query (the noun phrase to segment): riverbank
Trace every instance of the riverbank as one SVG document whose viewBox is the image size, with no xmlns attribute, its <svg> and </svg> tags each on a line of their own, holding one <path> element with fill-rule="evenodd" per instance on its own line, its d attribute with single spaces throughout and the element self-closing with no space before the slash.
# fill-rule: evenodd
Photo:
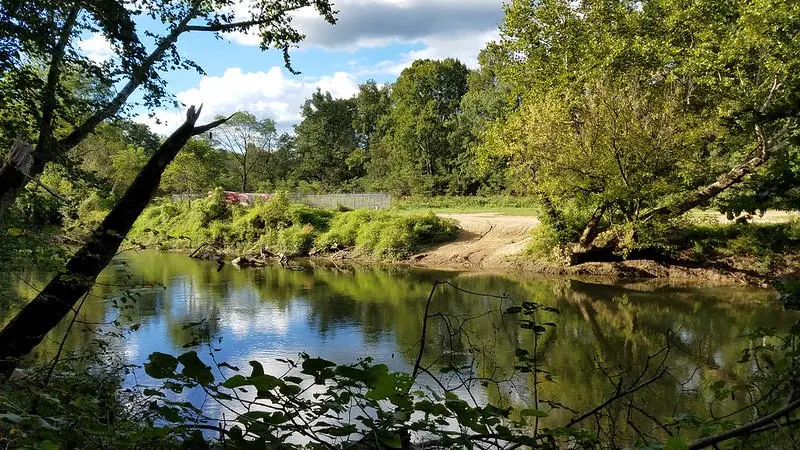
<svg viewBox="0 0 800 450">
<path fill-rule="evenodd" d="M 776 253 L 768 250 L 766 242 L 755 242 L 769 240 L 760 234 L 773 235 L 774 240 L 778 234 L 788 234 L 782 240 L 793 242 L 799 240 L 791 232 L 763 227 L 789 226 L 796 217 L 785 213 L 773 213 L 755 219 L 753 224 L 724 224 L 724 216 L 708 216 L 707 223 L 715 221 L 718 225 L 699 227 L 686 240 L 693 244 L 690 250 L 677 250 L 671 255 L 658 259 L 634 259 L 622 261 L 591 262 L 570 266 L 533 258 L 525 253 L 532 240 L 531 232 L 540 223 L 535 217 L 502 215 L 497 213 L 479 213 L 475 214 L 438 214 L 459 223 L 460 230 L 456 240 L 414 255 L 404 262 L 415 266 L 461 270 L 497 270 L 565 276 L 582 276 L 617 279 L 656 278 L 729 284 L 744 284 L 769 287 L 771 280 L 782 277 L 800 278 L 800 255 L 795 247 L 780 241 L 771 244 L 787 253 Z M 713 247 L 715 243 L 721 248 L 733 247 L 734 252 L 717 252 Z M 746 227 L 754 227 L 755 232 L 745 234 Z M 740 233 L 733 232 L 733 227 L 741 227 Z"/>
<path fill-rule="evenodd" d="M 507 271 L 568 276 L 585 276 L 615 279 L 660 278 L 734 284 L 767 285 L 778 277 L 800 277 L 800 220 L 785 213 L 773 213 L 751 219 L 752 223 L 734 223 L 704 212 L 689 225 L 672 229 L 662 249 L 650 253 L 650 258 L 585 263 L 571 266 L 535 258 L 530 251 L 535 238 L 533 231 L 541 224 L 535 215 L 512 215 L 495 212 L 464 213 L 421 211 L 416 214 L 402 214 L 392 210 L 333 211 L 292 204 L 280 196 L 250 207 L 229 204 L 221 197 L 216 195 L 195 201 L 159 201 L 147 208 L 129 235 L 129 242 L 153 248 L 194 250 L 203 245 L 206 251 L 199 257 L 232 260 L 240 256 L 239 265 L 261 265 L 273 260 L 284 262 L 294 257 L 319 257 L 334 260 L 345 259 L 373 263 L 378 261 L 432 268 L 476 271 Z"/>
</svg>

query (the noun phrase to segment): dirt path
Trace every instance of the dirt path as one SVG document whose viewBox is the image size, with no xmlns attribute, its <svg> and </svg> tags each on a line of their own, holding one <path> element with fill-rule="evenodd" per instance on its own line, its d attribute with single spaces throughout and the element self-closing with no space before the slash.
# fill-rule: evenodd
<svg viewBox="0 0 800 450">
<path fill-rule="evenodd" d="M 411 261 L 415 264 L 430 266 L 457 268 L 494 268 L 506 266 L 509 257 L 523 252 L 531 240 L 530 231 L 539 224 L 539 220 L 531 216 L 508 216 L 495 213 L 476 213 L 472 214 L 439 214 L 440 216 L 456 220 L 461 228 L 457 240 L 424 253 L 412 256 Z"/>
</svg>

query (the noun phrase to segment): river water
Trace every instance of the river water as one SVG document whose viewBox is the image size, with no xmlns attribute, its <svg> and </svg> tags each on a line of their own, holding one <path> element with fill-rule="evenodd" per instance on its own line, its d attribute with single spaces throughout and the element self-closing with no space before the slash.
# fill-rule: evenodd
<svg viewBox="0 0 800 450">
<path fill-rule="evenodd" d="M 301 351 L 343 364 L 369 356 L 395 370 L 411 371 L 417 352 L 426 302 L 434 281 L 447 281 L 460 289 L 442 284 L 431 301 L 429 333 L 423 363 L 434 371 L 445 365 L 469 366 L 475 378 L 511 379 L 509 383 L 472 386 L 476 399 L 501 404 L 530 404 L 533 385 L 528 375 L 513 374 L 516 348 L 532 348 L 532 332 L 520 328 L 515 316 L 502 313 L 509 307 L 528 300 L 559 309 L 560 314 L 542 313 L 540 320 L 555 323 L 537 342 L 536 355 L 549 380 L 540 384 L 538 398 L 554 400 L 578 412 L 602 402 L 614 388 L 604 372 L 637 372 L 649 357 L 663 347 L 670 333 L 669 374 L 638 395 L 638 402 L 663 418 L 685 413 L 708 415 L 708 386 L 719 379 L 728 382 L 744 381 L 753 368 L 739 361 L 743 350 L 751 344 L 745 335 L 759 327 L 788 328 L 796 317 L 780 309 L 771 290 L 741 287 L 681 286 L 652 281 L 613 284 L 520 275 L 446 272 L 385 265 L 339 265 L 314 262 L 295 270 L 272 267 L 240 270 L 226 264 L 220 271 L 215 263 L 189 259 L 183 254 L 146 251 L 122 254 L 108 267 L 81 309 L 80 320 L 67 340 L 68 351 L 85 347 L 113 320 L 132 331 L 116 348 L 130 364 L 141 364 L 155 351 L 178 355 L 194 344 L 202 358 L 207 359 L 209 344 L 221 350 L 215 353 L 217 361 L 247 367 L 247 361 L 258 360 L 272 373 L 282 373 L 284 365 L 275 358 L 295 359 Z M 66 327 L 66 322 L 38 348 L 38 359 L 51 358 Z M 47 278 L 30 273 L 17 283 L 22 295 L 30 295 L 32 286 L 42 286 Z M 745 398 L 721 400 L 711 407 L 720 413 L 744 404 Z M 567 409 L 553 411 L 549 420 L 560 421 L 573 415 Z M 139 368 L 134 371 L 137 383 L 154 383 Z M 198 338 L 198 328 L 209 334 Z"/>
</svg>

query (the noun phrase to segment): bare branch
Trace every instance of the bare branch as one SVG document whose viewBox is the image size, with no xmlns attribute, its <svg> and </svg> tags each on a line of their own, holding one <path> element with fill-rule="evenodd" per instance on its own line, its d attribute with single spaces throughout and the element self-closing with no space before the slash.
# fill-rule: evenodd
<svg viewBox="0 0 800 450">
<path fill-rule="evenodd" d="M 228 117 L 216 120 L 208 124 L 200 126 L 194 128 L 192 135 L 195 136 L 206 132 L 226 122 L 231 119 L 233 115 L 228 116 Z"/>
<path fill-rule="evenodd" d="M 716 445 L 727 440 L 749 435 L 757 432 L 772 429 L 766 426 L 788 415 L 800 407 L 800 398 L 797 398 L 776 411 L 734 429 L 715 435 L 696 440 L 689 445 L 690 450 L 700 449 Z"/>
</svg>

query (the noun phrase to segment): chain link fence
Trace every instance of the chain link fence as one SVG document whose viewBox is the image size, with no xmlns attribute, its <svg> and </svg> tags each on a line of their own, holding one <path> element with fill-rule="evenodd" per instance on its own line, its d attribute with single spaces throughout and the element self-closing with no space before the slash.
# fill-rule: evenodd
<svg viewBox="0 0 800 450">
<path fill-rule="evenodd" d="M 342 208 L 357 209 L 382 209 L 389 208 L 391 203 L 391 196 L 383 191 L 376 193 L 354 193 L 332 194 L 300 194 L 290 193 L 289 197 L 292 202 L 305 204 L 314 207 L 330 209 Z M 274 194 L 244 193 L 225 191 L 226 200 L 232 203 L 251 205 L 260 199 L 265 200 L 271 198 Z M 204 198 L 208 194 L 177 194 L 172 196 L 172 200 L 186 200 Z"/>
</svg>

